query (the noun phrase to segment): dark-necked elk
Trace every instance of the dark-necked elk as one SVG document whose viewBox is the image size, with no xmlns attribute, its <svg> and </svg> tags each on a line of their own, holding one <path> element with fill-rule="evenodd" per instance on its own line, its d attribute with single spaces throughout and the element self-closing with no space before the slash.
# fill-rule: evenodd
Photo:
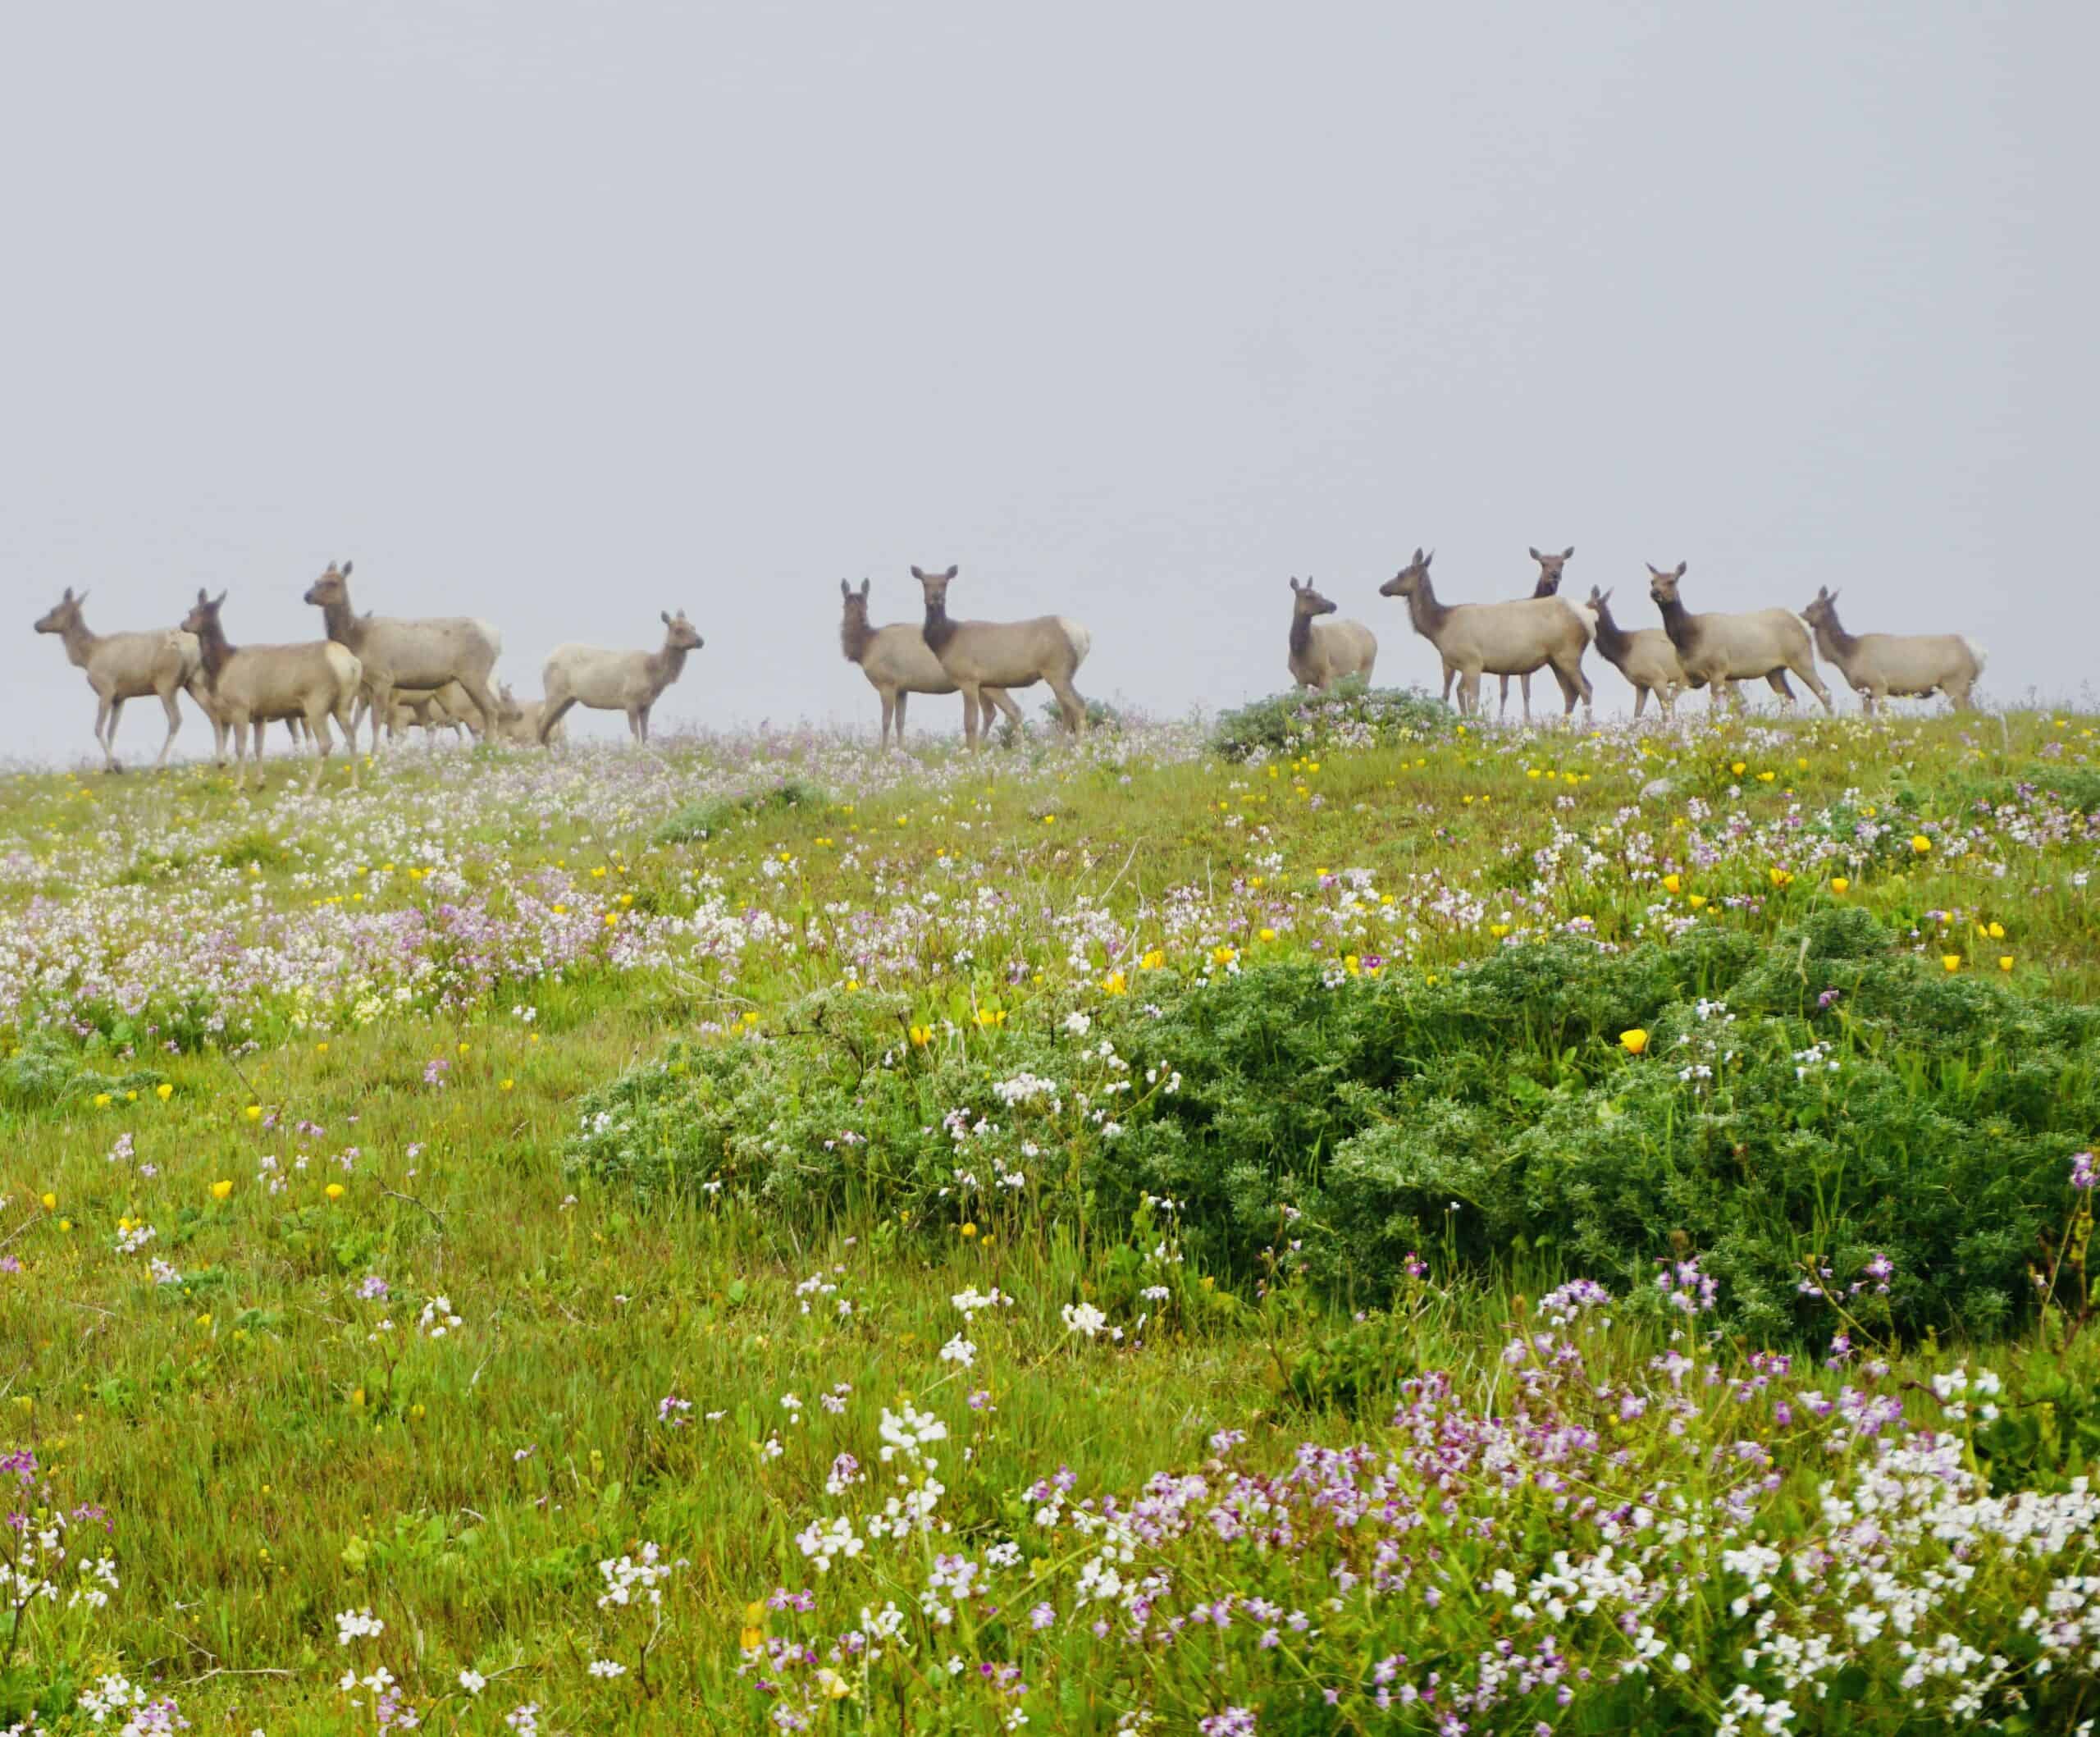
<svg viewBox="0 0 2100 1737">
<path fill-rule="evenodd" d="M 1789 610 L 1776 608 L 1744 613 L 1694 614 L 1684 607 L 1679 586 L 1687 566 L 1682 561 L 1672 573 L 1650 566 L 1650 592 L 1688 683 L 1709 686 L 1711 709 L 1718 713 L 1725 693 L 1740 711 L 1744 703 L 1737 684 L 1742 680 L 1765 679 L 1786 706 L 1792 706 L 1796 697 L 1785 679 L 1788 670 L 1801 678 L 1828 711 L 1834 710 L 1828 692 L 1818 674 L 1807 628 Z"/>
<path fill-rule="evenodd" d="M 1817 597 L 1802 612 L 1823 656 L 1837 665 L 1850 686 L 1861 697 L 1863 712 L 1872 716 L 1888 697 L 1925 697 L 1936 692 L 1946 694 L 1956 709 L 1972 709 L 1971 692 L 1984 666 L 1987 654 L 1974 642 L 1961 635 L 1850 634 L 1842 625 L 1835 607 L 1838 593 L 1820 587 Z"/>
<path fill-rule="evenodd" d="M 228 642 L 220 620 L 225 591 L 214 601 L 200 587 L 195 605 L 182 624 L 182 630 L 197 636 L 215 718 L 232 732 L 240 782 L 245 782 L 248 740 L 252 740 L 258 784 L 262 783 L 262 746 L 265 723 L 297 714 L 305 720 L 313 752 L 309 793 L 318 789 L 326 759 L 332 752 L 330 718 L 342 729 L 349 753 L 352 788 L 358 789 L 358 763 L 352 734 L 354 710 L 362 686 L 362 668 L 358 658 L 333 640 L 266 646 L 236 647 Z"/>
<path fill-rule="evenodd" d="M 1659 627 L 1630 630 L 1618 627 L 1609 607 L 1612 591 L 1592 588 L 1588 602 L 1596 620 L 1594 641 L 1600 655 L 1618 669 L 1636 691 L 1634 716 L 1637 720 L 1651 693 L 1665 719 L 1673 716 L 1675 696 L 1687 685 L 1685 675 L 1667 632 Z"/>
<path fill-rule="evenodd" d="M 941 696 L 959 692 L 926 642 L 920 623 L 871 626 L 869 611 L 870 582 L 865 578 L 857 591 L 842 578 L 842 615 L 840 640 L 845 659 L 858 665 L 880 698 L 883 713 L 879 742 L 887 745 L 893 726 L 896 745 L 902 747 L 908 697 L 914 693 Z M 997 705 L 1017 730 L 1021 726 L 1021 714 L 1002 689 L 988 686 L 981 690 L 984 701 Z"/>
<path fill-rule="evenodd" d="M 1289 581 L 1294 597 L 1289 630 L 1287 667 L 1293 679 L 1301 686 L 1324 693 L 1338 680 L 1354 677 L 1370 682 L 1377 653 L 1376 640 L 1369 629 L 1352 619 L 1326 623 L 1317 618 L 1335 612 L 1337 606 L 1317 590 L 1309 578 L 1302 585 L 1294 576 Z"/>
<path fill-rule="evenodd" d="M 1587 710 L 1594 694 L 1580 661 L 1591 635 L 1589 623 L 1568 601 L 1554 596 L 1483 604 L 1444 604 L 1436 595 L 1428 569 L 1434 555 L 1418 548 L 1410 564 L 1381 587 L 1381 595 L 1404 598 L 1415 632 L 1429 640 L 1459 679 L 1460 710 L 1469 716 L 1477 713 L 1481 674 L 1522 674 L 1551 667 L 1563 690 L 1566 714 L 1571 715 L 1578 697 Z"/>
<path fill-rule="evenodd" d="M 354 613 L 348 581 L 354 564 L 347 561 L 331 566 L 305 592 L 304 601 L 322 610 L 328 637 L 357 656 L 363 670 L 364 702 L 372 711 L 373 747 L 377 750 L 381 722 L 393 718 L 392 698 L 395 689 L 431 691 L 456 682 L 482 716 L 482 734 L 494 728 L 499 714 L 490 681 L 503 643 L 499 632 L 487 621 L 466 617 L 404 619 Z"/>
<path fill-rule="evenodd" d="M 974 750 L 979 743 L 980 715 L 988 727 L 987 693 L 1047 683 L 1053 692 L 1063 723 L 1075 735 L 1084 731 L 1086 706 L 1073 685 L 1073 677 L 1091 649 L 1089 630 L 1069 616 L 1047 615 L 1011 622 L 956 621 L 947 613 L 947 593 L 960 569 L 952 565 L 943 572 L 931 574 L 914 565 L 910 570 L 922 586 L 924 604 L 922 638 L 963 696 L 966 743 Z"/>
</svg>

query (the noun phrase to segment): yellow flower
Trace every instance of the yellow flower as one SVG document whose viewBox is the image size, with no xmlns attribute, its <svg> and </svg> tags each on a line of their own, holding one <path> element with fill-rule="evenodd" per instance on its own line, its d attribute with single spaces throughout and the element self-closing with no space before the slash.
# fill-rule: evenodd
<svg viewBox="0 0 2100 1737">
<path fill-rule="evenodd" d="M 1265 926 L 1258 931 L 1258 939 L 1264 943 L 1272 942 L 1276 939 L 1276 931 L 1271 928 Z"/>
<path fill-rule="evenodd" d="M 323 1191 L 331 1201 L 339 1200 L 343 1197 L 346 1191 L 344 1186 L 339 1182 L 330 1182 Z"/>
<path fill-rule="evenodd" d="M 1639 1055 L 1644 1053 L 1649 1043 L 1649 1033 L 1645 1029 L 1636 1027 L 1623 1031 L 1620 1035 L 1620 1044 L 1629 1054 Z"/>
<path fill-rule="evenodd" d="M 609 928 L 616 927 L 619 920 L 619 914 L 614 912 L 608 912 L 604 914 L 603 920 L 604 926 Z"/>
<path fill-rule="evenodd" d="M 1237 950 L 1227 945 L 1221 945 L 1213 949 L 1212 955 L 1213 962 L 1219 967 L 1229 966 L 1237 958 Z"/>
<path fill-rule="evenodd" d="M 1922 833 L 1912 835 L 1911 842 L 1914 853 L 1921 855 L 1929 853 L 1933 848 L 1932 840 Z"/>
<path fill-rule="evenodd" d="M 1688 895 L 1687 903 L 1691 908 L 1696 911 L 1704 907 L 1709 902 L 1707 896 L 1700 894 Z"/>
<path fill-rule="evenodd" d="M 511 1077 L 505 1077 L 500 1083 L 500 1090 L 506 1092 L 514 1090 L 514 1081 Z"/>
<path fill-rule="evenodd" d="M 330 1046 L 325 1040 L 316 1044 L 315 1053 L 323 1056 L 328 1053 Z"/>
<path fill-rule="evenodd" d="M 1669 894 L 1675 894 L 1682 890 L 1681 876 L 1674 872 L 1664 876 L 1661 884 L 1664 889 Z"/>
<path fill-rule="evenodd" d="M 930 1041 L 931 1033 L 928 1026 L 915 1024 L 910 1027 L 910 1040 L 914 1047 L 925 1047 Z"/>
<path fill-rule="evenodd" d="M 2002 939 L 2005 936 L 2006 932 L 2002 922 L 1993 921 L 1988 926 L 1988 931 L 1989 938 L 1995 939 Z"/>
<path fill-rule="evenodd" d="M 1738 776 L 1744 773 L 1746 769 L 1746 763 L 1742 761 L 1733 761 L 1731 766 L 1732 774 Z"/>
<path fill-rule="evenodd" d="M 262 1113 L 261 1105 L 251 1103 L 244 1110 L 245 1118 L 252 1122 L 259 1120 Z"/>
<path fill-rule="evenodd" d="M 1003 1026 L 1007 1022 L 1007 1015 L 1006 1010 L 981 1008 L 976 1012 L 975 1022 L 981 1029 Z"/>
<path fill-rule="evenodd" d="M 215 1200 L 224 1200 L 231 1196 L 234 1185 L 231 1179 L 219 1179 L 210 1186 L 210 1193 Z"/>
<path fill-rule="evenodd" d="M 47 1192 L 41 1196 L 41 1204 L 47 1212 L 56 1210 L 57 1204 L 57 1198 L 53 1192 Z"/>
<path fill-rule="evenodd" d="M 558 915 L 565 915 L 567 908 L 565 904 L 557 903 L 550 907 L 552 914 Z"/>
<path fill-rule="evenodd" d="M 960 1227 L 960 1234 L 966 1239 L 975 1238 L 978 1233 L 978 1228 L 974 1222 L 965 1222 Z"/>
<path fill-rule="evenodd" d="M 1960 970 L 1962 962 L 1962 956 L 1957 953 L 1942 955 L 1942 962 L 1945 969 L 1949 972 L 1955 972 Z"/>
<path fill-rule="evenodd" d="M 2006 954 L 1999 956 L 1997 962 L 2002 971 L 2009 972 L 2013 969 L 2014 959 L 2012 955 Z"/>
<path fill-rule="evenodd" d="M 1127 981 L 1124 973 L 1119 970 L 1109 971 L 1102 980 L 1102 986 L 1104 992 L 1112 996 L 1121 996 L 1127 994 Z"/>
<path fill-rule="evenodd" d="M 162 1101 L 165 1102 L 171 1096 L 174 1088 L 171 1082 L 163 1082 L 156 1086 L 155 1090 L 156 1096 Z"/>
<path fill-rule="evenodd" d="M 1774 772 L 1769 770 L 1760 771 L 1757 775 L 1759 781 L 1767 783 L 1773 782 L 1775 775 Z"/>
<path fill-rule="evenodd" d="M 1772 885 L 1775 889 L 1783 889 L 1790 884 L 1793 877 L 1790 871 L 1778 868 L 1769 870 L 1769 876 Z"/>
<path fill-rule="evenodd" d="M 1841 875 L 1833 877 L 1830 884 L 1833 892 L 1842 896 L 1848 892 L 1851 884 L 1847 877 Z"/>
<path fill-rule="evenodd" d="M 1498 922 L 1489 925 L 1489 932 L 1492 937 L 1499 939 L 1507 936 L 1511 931 L 1512 925 Z"/>
<path fill-rule="evenodd" d="M 1163 968 L 1166 962 L 1166 955 L 1162 949 L 1153 948 L 1147 951 L 1142 957 L 1140 962 L 1141 968 L 1150 970 Z"/>
</svg>

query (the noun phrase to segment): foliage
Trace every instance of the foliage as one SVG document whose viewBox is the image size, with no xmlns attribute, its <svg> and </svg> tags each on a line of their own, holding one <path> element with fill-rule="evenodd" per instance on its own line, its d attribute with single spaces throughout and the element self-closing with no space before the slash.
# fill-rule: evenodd
<svg viewBox="0 0 2100 1737">
<path fill-rule="evenodd" d="M 1447 705 L 1418 688 L 1370 688 L 1360 678 L 1350 677 L 1322 693 L 1298 688 L 1221 714 L 1212 732 L 1212 744 L 1219 753 L 1234 761 L 1431 739 L 1447 731 L 1454 717 Z"/>
</svg>

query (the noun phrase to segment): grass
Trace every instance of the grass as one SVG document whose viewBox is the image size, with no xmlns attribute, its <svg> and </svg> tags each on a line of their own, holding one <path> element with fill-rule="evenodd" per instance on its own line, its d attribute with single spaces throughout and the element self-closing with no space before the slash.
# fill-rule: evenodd
<svg viewBox="0 0 2100 1737">
<path fill-rule="evenodd" d="M 1391 1142 L 1520 1078 L 1513 1116 L 1542 1125 L 1654 1062 L 1553 1012 L 1554 984 L 1509 990 L 1501 1026 L 1439 997 L 1524 949 L 1772 949 L 1834 910 L 1869 914 L 1897 980 L 1961 1000 L 1937 1050 L 1918 1012 L 1849 1040 L 1912 1100 L 1982 1116 L 2000 1008 L 2089 1004 L 2100 985 L 2089 720 L 2049 715 L 1538 734 L 1454 730 L 1427 710 L 1366 747 L 1314 734 L 1217 755 L 1198 729 L 1130 726 L 1076 754 L 1044 738 L 969 764 L 940 749 L 905 761 L 815 736 L 674 744 L 661 756 L 414 752 L 381 759 L 358 799 L 281 770 L 259 798 L 203 770 L 118 780 L 27 774 L 0 781 L 0 1447 L 34 1458 L 14 1506 L 74 1519 L 67 1547 L 114 1561 L 107 1605 L 0 1599 L 0 1718 L 85 1729 L 80 1698 L 113 1673 L 199 1728 L 288 1734 L 395 1729 L 650 1731 L 724 1729 L 1108 1730 L 1148 1710 L 1162 1730 L 1435 1729 L 1463 1683 L 1473 1730 L 1715 1730 L 1737 1689 L 1792 1705 L 1795 1729 L 1938 1730 L 1987 1715 L 2067 1731 L 2093 1707 L 2086 1647 L 2044 1654 L 2018 1611 L 2092 1558 L 2089 1516 L 2045 1560 L 1931 1536 L 1889 1550 L 1887 1575 L 1919 1588 L 1965 1551 L 1968 1611 L 1928 1591 L 1916 1643 L 1956 1630 L 1987 1653 L 1909 1686 L 1894 1633 L 1860 1640 L 1832 1570 L 1774 1603 L 1781 1628 L 1838 1644 L 1821 1689 L 1764 1660 L 1721 1540 L 1847 1549 L 1817 1507 L 1823 1479 L 1873 1477 L 1885 1442 L 1958 1444 L 1939 1480 L 2064 1502 L 2100 1436 L 2100 1380 L 2083 1335 L 2084 1196 L 2053 1183 L 2006 1205 L 2047 1286 L 1988 1324 L 1905 1317 L 1906 1273 L 1883 1301 L 1852 1246 L 1788 1326 L 1742 1329 L 1715 1233 L 1688 1236 L 1660 1173 L 1628 1185 L 1672 1283 L 1638 1282 L 1513 1216 L 1493 1236 L 1411 1195 L 1343 1237 L 1326 1150 L 1248 1159 L 1234 1128 L 1313 1113 Z M 1409 1050 L 1454 1049 L 1405 1113 L 1282 1032 L 1198 1041 L 1198 1015 L 1272 971 L 1366 1010 L 1404 1006 Z M 1521 1615 L 1494 1580 L 1610 1556 L 1600 1514 L 1680 1504 L 1705 1514 L 1712 1543 L 1622 1532 L 1666 1602 L 1618 1585 L 1592 1615 Z M 1261 1548 L 1220 1504 L 1312 1502 L 1306 1451 L 1358 1443 L 1390 1488 L 1347 1537 L 1331 1524 L 1339 1481 Z M 753 1081 L 746 1056 L 778 1060 L 751 1111 L 687 1142 L 701 1093 Z M 1152 1177 L 1167 1128 L 1224 1156 L 1173 1204 Z M 1729 1162 L 1694 1137 L 1705 1103 L 1637 1145 L 1682 1172 Z M 678 1081 L 679 1118 L 620 1128 L 619 1081 Z M 1957 1417 L 1931 1381 L 1989 1365 L 2006 1396 Z M 861 1547 L 821 1571 L 798 1538 L 842 1516 Z M 1130 1592 L 1098 1599 L 1104 1544 L 1151 1616 L 1136 1641 Z M 946 1439 L 878 1451 L 909 1416 L 938 1418 Z M 1502 1639 L 1532 1665 L 1490 1685 L 1477 1661 Z M 881 1524 L 938 1481 L 929 1531 Z M 1451 1456 L 1449 1513 L 1418 1450 L 1436 1437 Z M 1189 1527 L 1177 1519 L 1159 1474 L 1203 1482 Z M 1601 1277 L 1614 1303 L 1554 1302 L 1555 1287 Z M 1848 1387 L 1902 1421 L 1825 1410 Z M 1600 1506 L 1554 1499 L 1554 1465 Z M 1807 1166 L 1784 1132 L 1760 1163 Z M 1869 1207 L 1909 1222 L 1885 1182 Z"/>
</svg>

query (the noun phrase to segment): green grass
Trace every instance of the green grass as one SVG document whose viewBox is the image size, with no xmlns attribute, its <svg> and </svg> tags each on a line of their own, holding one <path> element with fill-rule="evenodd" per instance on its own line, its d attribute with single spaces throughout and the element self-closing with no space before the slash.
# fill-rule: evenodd
<svg viewBox="0 0 2100 1737">
<path fill-rule="evenodd" d="M 1443 1640 L 1398 1616 L 1333 1613 L 1322 1643 L 1119 1655 L 1064 1622 L 1036 1641 L 1015 1620 L 1039 1595 L 1066 1609 L 1084 1552 L 1070 1529 L 1030 1534 L 1028 1485 L 1069 1467 L 1078 1499 L 1205 1465 L 1221 1429 L 1271 1467 L 1304 1442 L 1375 1441 L 1432 1369 L 1482 1414 L 1509 1415 L 1522 1388 L 1501 1354 L 1542 1292 L 1580 1273 L 1636 1295 L 1588 1340 L 1588 1385 L 1631 1391 L 1676 1342 L 1739 1376 L 1751 1351 L 1785 1348 L 1805 1371 L 1841 1325 L 1895 1361 L 1883 1389 L 1983 1358 L 2036 1396 L 1971 1449 L 2000 1487 L 2061 1490 L 2100 1440 L 2100 1384 L 2081 1337 L 2084 1225 L 2061 1189 L 2095 1089 L 2073 1016 L 2100 996 L 2087 720 L 2024 716 L 1629 734 L 1454 733 L 1235 762 L 1126 735 L 1116 752 L 1072 757 L 1045 736 L 965 768 L 935 751 L 902 771 L 829 743 L 673 749 L 664 771 L 577 813 L 554 797 L 595 763 L 500 754 L 383 758 L 359 803 L 244 798 L 218 775 L 0 780 L 0 940 L 94 911 L 144 980 L 157 912 L 183 895 L 241 934 L 324 935 L 349 912 L 414 923 L 433 986 L 359 1017 L 290 943 L 243 977 L 0 1011 L 0 1451 L 33 1450 L 57 1504 L 107 1506 L 119 1588 L 104 1611 L 0 1612 L 0 1727 L 35 1706 L 54 1730 L 106 1671 L 175 1695 L 195 1728 L 288 1734 L 375 1729 L 372 1694 L 335 1686 L 383 1662 L 435 1730 L 491 1730 L 527 1701 L 547 1731 L 760 1729 L 771 1706 L 738 1648 L 752 1600 L 811 1588 L 818 1611 L 767 1612 L 767 1634 L 834 1634 L 917 1584 L 920 1552 L 877 1549 L 817 1576 L 793 1539 L 835 1501 L 824 1480 L 842 1451 L 875 1471 L 878 1419 L 905 1400 L 947 1420 L 942 1551 L 1027 1537 L 1020 1584 L 828 1694 L 797 1666 L 820 1729 L 990 1731 L 1020 1705 L 1036 1730 L 1106 1730 L 1139 1705 L 1177 1730 L 1230 1703 L 1261 1707 L 1263 1731 L 1383 1729 L 1364 1675 L 1389 1650 L 1460 1664 L 1514 1624 L 1455 1585 Z M 1770 1005 L 1833 920 L 1868 924 L 1878 973 L 1842 1054 L 1882 1083 L 1859 1160 L 1807 1154 L 1785 1054 L 1821 1031 L 1813 998 L 1771 1013 L 1755 1070 L 1717 1059 L 1729 1103 L 1647 1087 L 1700 993 L 1699 948 L 1739 962 L 1728 994 Z M 1710 1729 L 1742 1641 L 1718 1598 L 1684 1633 L 1696 1662 L 1585 1701 L 1562 1729 Z M 1931 1218 L 1901 1175 L 1953 1192 L 1889 1302 L 1778 1295 L 1751 1245 L 1858 1263 Z M 1701 1257 L 1724 1279 L 1714 1337 L 1681 1342 L 1643 1278 L 1657 1254 Z M 591 928 L 556 979 L 440 919 L 523 923 L 529 903 Z M 1769 1526 L 1806 1538 L 1831 1458 L 1782 1430 Z M 1869 1673 L 1793 1728 L 1938 1729 Z M 1199 1552 L 1175 1561 L 1186 1596 L 1293 1596 L 1280 1565 Z M 600 1568 L 650 1539 L 680 1562 L 658 1607 L 603 1606 Z M 1629 1432 L 1641 1475 L 1718 1492 L 1710 1463 Z M 943 1360 L 961 1291 L 1011 1296 L 975 1319 L 975 1365 Z M 1673 1177 L 1722 1175 L 1746 1142 L 1761 1186 L 1672 1199 Z M 684 952 L 710 896 L 737 914 L 738 951 Z M 1059 1071 L 1059 1109 L 987 1095 L 1021 1068 Z M 1965 1131 L 1960 1151 L 1897 1152 L 1914 1113 Z M 1545 1505 L 1504 1515 L 1542 1560 L 1567 1526 Z M 2027 1684 L 2052 1719 L 2092 1703 L 2068 1671 Z M 2007 1227 L 1986 1278 L 1958 1221 L 1989 1210 Z M 1007 1657 L 1025 1661 L 1026 1697 L 955 1688 Z M 1842 894 L 1806 853 L 1825 835 L 1858 857 Z M 1026 1186 L 999 1190 L 987 1155 L 1028 1139 Z M 1700 1397 L 1694 1444 L 1728 1438 L 1727 1388 Z M 1060 1310 L 1098 1305 L 1124 1342 L 1076 1337 Z M 2048 1041 L 2050 1076 L 2022 1099 L 2020 1047 Z M 1128 1094 L 1084 1054 L 1108 1038 L 1134 1069 Z M 338 1645 L 336 1613 L 370 1609 L 380 1639 Z M 2022 1293 L 2028 1261 L 2061 1275 L 2056 1309 Z M 584 1123 L 637 1104 L 658 1117 L 622 1136 Z M 664 958 L 618 961 L 623 925 L 655 936 Z M 963 1104 L 1000 1133 L 953 1139 L 941 1118 Z M 417 1323 L 438 1296 L 461 1322 L 435 1338 Z M 1647 1022 L 1657 1051 L 1630 1057 L 1618 1031 Z M 1794 1248 L 1792 1225 L 1857 1222 Z M 1514 1703 L 1475 1728 L 1532 1730 Z"/>
</svg>

